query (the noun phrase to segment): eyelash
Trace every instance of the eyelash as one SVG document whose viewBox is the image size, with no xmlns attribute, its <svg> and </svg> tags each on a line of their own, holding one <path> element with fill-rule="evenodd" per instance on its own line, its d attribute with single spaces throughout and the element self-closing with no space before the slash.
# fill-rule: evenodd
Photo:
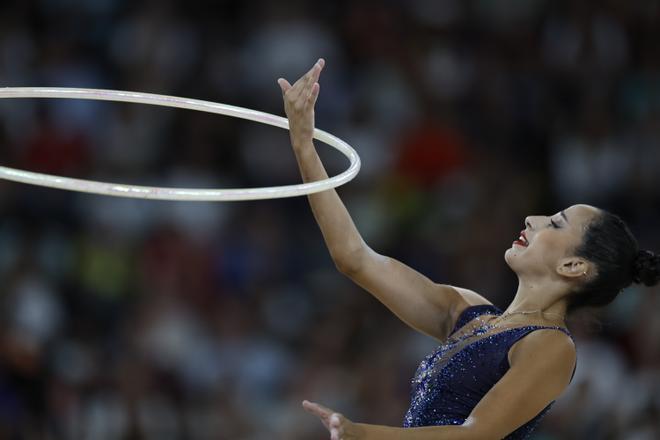
<svg viewBox="0 0 660 440">
<path fill-rule="evenodd" d="M 552 227 L 556 228 L 560 228 L 559 227 L 552 219 L 551 222 Z"/>
</svg>

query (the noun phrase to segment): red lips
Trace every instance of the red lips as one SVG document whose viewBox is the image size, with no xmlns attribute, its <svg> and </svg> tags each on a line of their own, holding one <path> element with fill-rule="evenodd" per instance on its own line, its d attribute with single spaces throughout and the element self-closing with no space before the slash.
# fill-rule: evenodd
<svg viewBox="0 0 660 440">
<path fill-rule="evenodd" d="M 529 243 L 524 230 L 522 230 L 520 234 L 523 237 L 524 241 L 519 239 L 514 241 L 513 243 L 523 247 L 527 247 Z"/>
</svg>

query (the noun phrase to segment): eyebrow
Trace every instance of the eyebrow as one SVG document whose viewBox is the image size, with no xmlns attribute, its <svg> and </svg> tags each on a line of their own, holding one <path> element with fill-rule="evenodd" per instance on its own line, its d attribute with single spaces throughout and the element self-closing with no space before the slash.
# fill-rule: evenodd
<svg viewBox="0 0 660 440">
<path fill-rule="evenodd" d="M 569 223 L 566 215 L 563 209 L 561 212 L 561 214 L 562 216 L 567 223 Z"/>
</svg>

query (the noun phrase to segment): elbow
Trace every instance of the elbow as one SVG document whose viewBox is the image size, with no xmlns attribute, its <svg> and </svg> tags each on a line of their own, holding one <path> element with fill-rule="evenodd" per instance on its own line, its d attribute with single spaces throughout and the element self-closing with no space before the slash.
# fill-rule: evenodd
<svg viewBox="0 0 660 440">
<path fill-rule="evenodd" d="M 343 274 L 349 277 L 359 272 L 361 266 L 360 262 L 354 259 L 343 259 L 337 258 L 333 259 L 336 269 Z"/>
<path fill-rule="evenodd" d="M 359 248 L 349 252 L 345 252 L 341 254 L 332 254 L 332 258 L 338 271 L 345 275 L 350 276 L 356 274 L 361 270 L 364 260 L 364 248 Z"/>
</svg>

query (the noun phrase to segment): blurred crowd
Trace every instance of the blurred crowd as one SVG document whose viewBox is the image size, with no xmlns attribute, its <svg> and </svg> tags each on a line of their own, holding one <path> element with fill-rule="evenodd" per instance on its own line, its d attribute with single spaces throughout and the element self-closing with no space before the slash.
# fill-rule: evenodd
<svg viewBox="0 0 660 440">
<path fill-rule="evenodd" d="M 505 309 L 516 291 L 517 279 L 502 258 L 530 214 L 553 214 L 574 203 L 587 203 L 615 212 L 627 221 L 643 248 L 660 251 L 660 5 L 654 1 L 448 0 L 256 1 L 176 2 L 172 0 L 22 0 L 0 5 L 0 85 L 108 88 L 158 93 L 215 101 L 284 115 L 278 77 L 296 80 L 321 56 L 326 59 L 316 113 L 317 126 L 348 141 L 364 162 L 358 178 L 338 189 L 366 242 L 378 252 L 399 259 L 438 282 L 471 288 Z M 0 193 L 0 439 L 326 439 L 326 429 L 300 406 L 303 399 L 318 401 L 359 422 L 400 426 L 409 403 L 410 380 L 417 365 L 438 343 L 404 326 L 380 303 L 335 270 L 305 197 L 265 201 L 215 203 L 155 202 L 71 193 L 2 181 Z M 147 106 L 86 101 L 21 99 L 0 101 L 0 164 L 78 178 L 160 186 L 232 188 L 294 184 L 301 180 L 286 131 L 222 116 Z M 606 308 L 576 316 L 568 324 L 578 343 L 576 376 L 535 433 L 533 439 L 660 439 L 660 298 L 657 288 L 632 287 Z M 347 160 L 320 142 L 316 146 L 331 176 L 346 168 Z"/>
</svg>

